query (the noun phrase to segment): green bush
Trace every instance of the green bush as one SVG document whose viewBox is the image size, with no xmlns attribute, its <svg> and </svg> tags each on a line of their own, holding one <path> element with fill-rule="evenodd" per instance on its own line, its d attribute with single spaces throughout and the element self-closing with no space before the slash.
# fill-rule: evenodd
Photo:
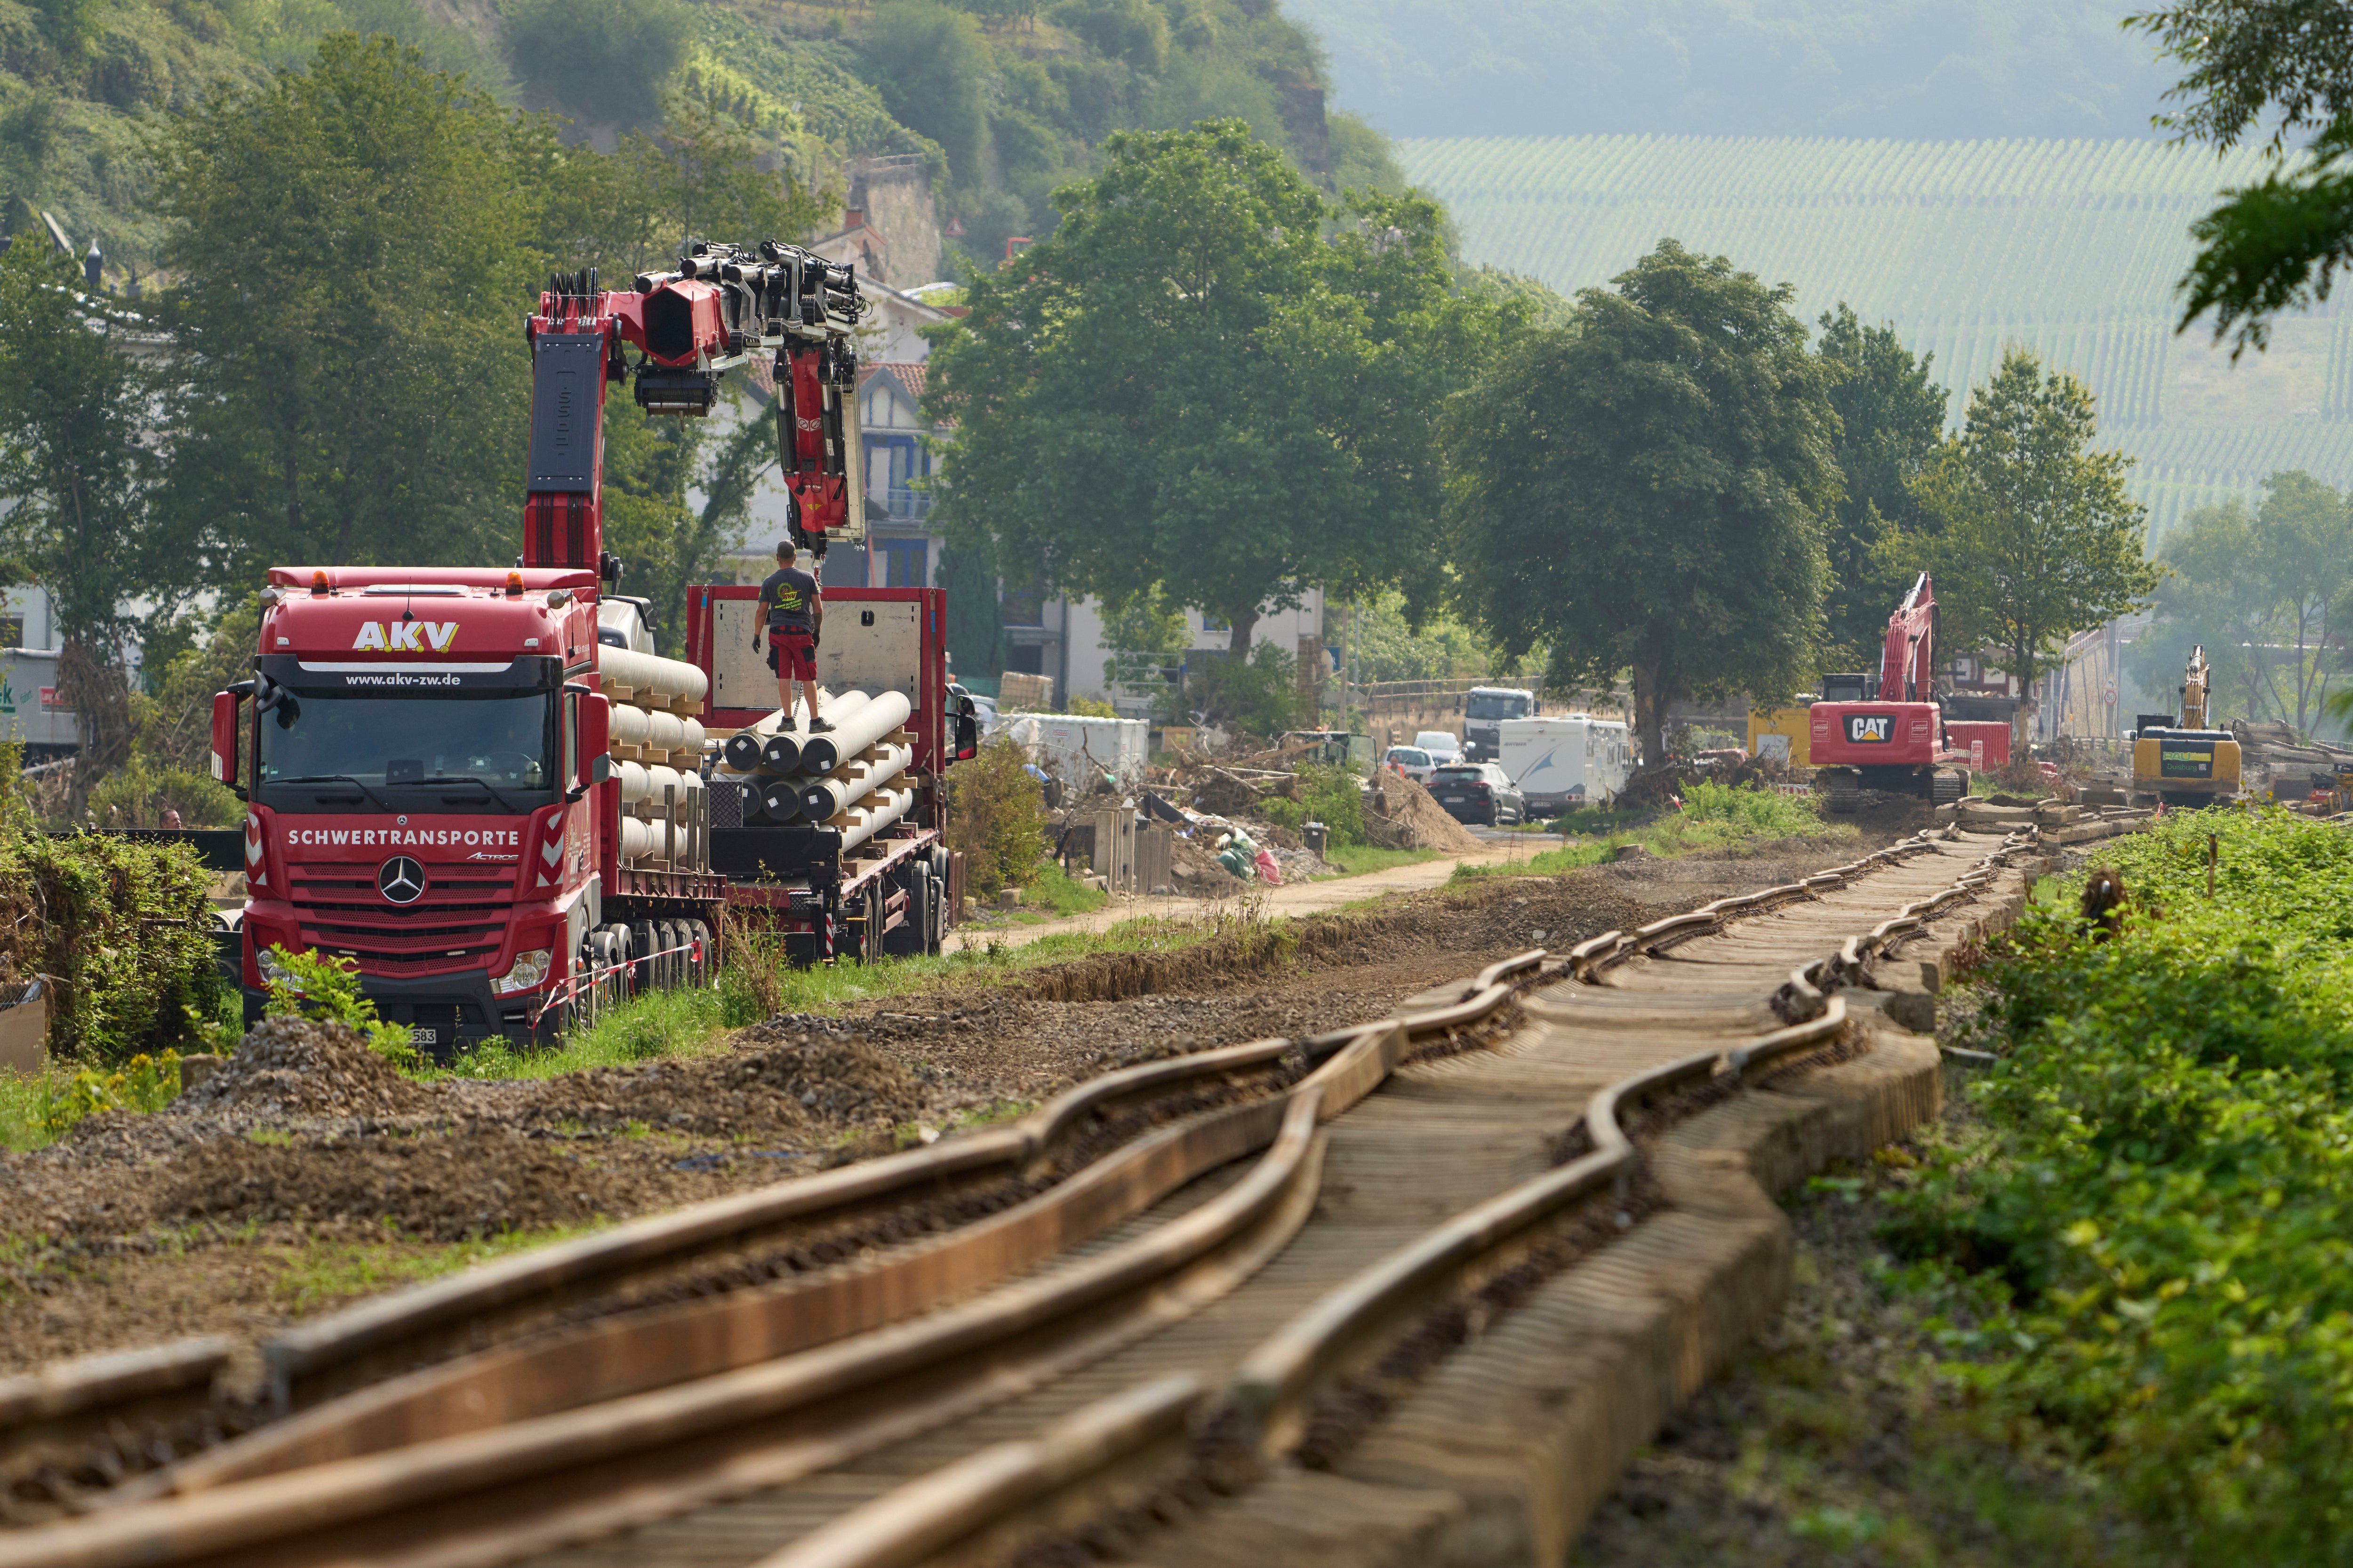
<svg viewBox="0 0 2353 1568">
<path fill-rule="evenodd" d="M 965 853 L 967 891 L 992 899 L 1005 885 L 1019 885 L 1049 851 L 1041 787 L 1026 771 L 1029 753 L 1009 737 L 999 735 L 979 748 L 975 757 L 957 764 L 947 773 L 948 841 L 951 848 Z"/>
<path fill-rule="evenodd" d="M 1261 802 L 1259 810 L 1267 820 L 1295 831 L 1310 820 L 1321 821 L 1328 828 L 1327 846 L 1335 849 L 1366 844 L 1361 792 L 1355 777 L 1346 769 L 1303 763 L 1294 769 L 1296 798 L 1277 796 Z"/>
<path fill-rule="evenodd" d="M 1247 662 L 1222 657 L 1196 657 L 1187 679 L 1184 700 L 1191 710 L 1203 714 L 1205 723 L 1229 725 L 1251 735 L 1275 736 L 1315 716 L 1304 709 L 1297 685 L 1296 657 L 1272 643 L 1259 643 Z"/>
<path fill-rule="evenodd" d="M 361 991 L 357 962 L 312 951 L 295 952 L 275 945 L 269 951 L 279 973 L 269 977 L 265 1012 L 269 1016 L 299 1016 L 342 1024 L 363 1034 L 370 1049 L 406 1072 L 421 1068 L 422 1061 L 408 1026 L 380 1020 L 375 1002 Z"/>
<path fill-rule="evenodd" d="M 1692 825 L 1715 825 L 1745 837 L 1798 837 L 1820 832 L 1823 821 L 1814 797 L 1788 795 L 1767 790 L 1742 789 L 1704 779 L 1684 792 L 1683 816 Z"/>
<path fill-rule="evenodd" d="M 2180 813 L 2107 850 L 2134 899 L 2120 937 L 2094 942 L 2068 901 L 2032 908 L 1989 966 L 1988 1034 L 2000 1058 L 1973 1091 L 1986 1131 L 1941 1148 L 1901 1205 L 1890 1238 L 1924 1262 L 1921 1280 L 1964 1286 L 1982 1314 L 1949 1334 L 1978 1384 L 2063 1424 L 2197 1563 L 2341 1563 L 2353 1512 L 2353 836 L 2285 813 Z M 2221 847 L 2214 893 L 2205 891 L 2209 834 Z"/>
<path fill-rule="evenodd" d="M 132 843 L 103 835 L 48 836 L 30 825 L 7 765 L 0 795 L 8 819 L 0 822 L 0 975 L 20 978 L 45 973 L 52 983 L 48 1046 L 53 1056 L 91 1064 L 119 1062 L 175 1047 L 203 1048 L 207 1020 L 222 1011 L 224 987 L 215 965 L 208 874 L 186 847 Z"/>
<path fill-rule="evenodd" d="M 242 807 L 235 795 L 218 782 L 191 770 L 169 766 L 152 768 L 143 758 L 134 756 L 130 764 L 105 778 L 91 791 L 88 807 L 100 827 L 161 828 L 166 811 L 177 811 L 185 828 L 230 826 L 241 820 Z"/>
</svg>

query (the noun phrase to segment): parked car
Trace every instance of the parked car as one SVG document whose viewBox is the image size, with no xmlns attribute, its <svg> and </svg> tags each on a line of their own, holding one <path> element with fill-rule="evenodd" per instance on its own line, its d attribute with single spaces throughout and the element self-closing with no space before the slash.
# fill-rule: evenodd
<svg viewBox="0 0 2353 1568">
<path fill-rule="evenodd" d="M 1417 733 L 1413 746 L 1430 752 L 1434 767 L 1464 761 L 1461 742 L 1449 731 L 1421 731 Z"/>
<path fill-rule="evenodd" d="M 1493 763 L 1451 764 L 1436 768 L 1429 787 L 1437 803 L 1460 821 L 1496 826 L 1515 825 L 1525 821 L 1525 798 L 1501 766 Z"/>
<path fill-rule="evenodd" d="M 1391 768 L 1426 785 L 1430 783 L 1437 763 L 1427 751 L 1422 748 L 1400 745 L 1391 747 L 1385 752 L 1382 764 L 1384 768 Z"/>
</svg>

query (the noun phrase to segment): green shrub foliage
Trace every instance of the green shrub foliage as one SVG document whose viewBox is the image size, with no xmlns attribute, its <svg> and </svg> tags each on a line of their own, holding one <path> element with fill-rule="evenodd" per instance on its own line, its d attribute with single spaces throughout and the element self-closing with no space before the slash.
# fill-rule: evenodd
<svg viewBox="0 0 2353 1568">
<path fill-rule="evenodd" d="M 1988 970 L 1999 1062 L 1974 1089 L 1988 1130 L 1942 1150 L 1902 1204 L 1897 1242 L 1975 1289 L 1990 1309 L 1952 1340 L 1978 1363 L 1971 1375 L 2072 1429 L 2196 1562 L 2343 1563 L 2353 1507 L 2353 833 L 2280 812 L 2176 815 L 2112 850 L 2133 902 L 2121 935 L 2095 942 L 2068 900 L 2031 910 Z M 2212 896 L 2206 884 L 2210 835 L 2218 860 Z"/>
<path fill-rule="evenodd" d="M 132 843 L 99 835 L 47 836 L 22 821 L 0 826 L 0 911 L 7 925 L 0 939 L 0 973 L 20 979 L 47 974 L 53 986 L 48 1047 L 57 1057 L 108 1064 L 173 1048 L 203 1049 L 202 1022 L 215 1008 L 221 984 L 215 967 L 206 872 L 185 847 Z"/>
</svg>

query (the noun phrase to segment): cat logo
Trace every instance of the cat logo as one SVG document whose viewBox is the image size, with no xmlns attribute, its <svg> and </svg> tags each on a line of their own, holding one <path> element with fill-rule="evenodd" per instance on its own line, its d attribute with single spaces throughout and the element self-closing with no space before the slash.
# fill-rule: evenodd
<svg viewBox="0 0 2353 1568">
<path fill-rule="evenodd" d="M 425 652 L 428 642 L 433 652 L 446 652 L 451 647 L 459 626 L 457 622 L 408 621 L 385 623 L 373 622 L 362 623 L 353 646 L 353 650 Z"/>
<path fill-rule="evenodd" d="M 1885 743 L 1892 741 L 1894 716 L 1884 714 L 1853 714 L 1846 717 L 1847 741 L 1857 743 Z"/>
</svg>

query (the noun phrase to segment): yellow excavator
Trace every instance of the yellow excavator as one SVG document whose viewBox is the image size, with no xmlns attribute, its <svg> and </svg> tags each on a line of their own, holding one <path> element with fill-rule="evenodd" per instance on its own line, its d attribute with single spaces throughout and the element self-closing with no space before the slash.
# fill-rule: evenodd
<svg viewBox="0 0 2353 1568">
<path fill-rule="evenodd" d="M 2193 647 L 2186 668 L 2179 715 L 2140 715 L 2134 747 L 2134 788 L 2137 795 L 2151 796 L 2169 805 L 2201 806 L 2237 796 L 2241 786 L 2241 745 L 2229 730 L 2209 728 L 2209 669 L 2201 645 Z"/>
</svg>

